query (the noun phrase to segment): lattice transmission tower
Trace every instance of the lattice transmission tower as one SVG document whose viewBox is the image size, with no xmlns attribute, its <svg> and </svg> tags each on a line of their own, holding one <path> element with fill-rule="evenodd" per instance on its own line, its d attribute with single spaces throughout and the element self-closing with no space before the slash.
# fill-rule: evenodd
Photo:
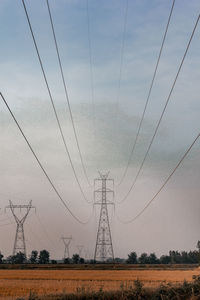
<svg viewBox="0 0 200 300">
<path fill-rule="evenodd" d="M 90 254 L 88 249 L 87 248 L 84 252 L 84 256 L 86 256 L 83 258 L 88 259 L 90 258 Z"/>
<path fill-rule="evenodd" d="M 109 173 L 105 174 L 98 173 L 100 174 L 100 178 L 95 179 L 94 182 L 95 189 L 94 194 L 94 204 L 96 205 L 100 205 L 100 212 L 99 223 L 98 227 L 96 243 L 94 256 L 94 260 L 98 260 L 105 261 L 108 259 L 114 260 L 114 256 L 112 240 L 109 220 L 108 209 L 107 205 L 113 205 L 114 191 L 113 192 L 114 184 L 114 180 L 112 179 L 108 179 L 108 177 Z"/>
<path fill-rule="evenodd" d="M 64 250 L 64 259 L 69 258 L 70 258 L 70 255 L 69 248 L 72 238 L 72 236 L 68 237 L 63 237 L 61 238 L 63 242 L 65 247 Z"/>
<path fill-rule="evenodd" d="M 12 213 L 17 225 L 15 238 L 14 243 L 13 251 L 13 255 L 15 255 L 19 252 L 21 252 L 25 254 L 26 257 L 26 247 L 25 240 L 24 227 L 24 223 L 31 209 L 36 208 L 32 206 L 32 200 L 30 201 L 28 205 L 14 205 L 10 199 L 9 201 L 10 205 L 6 207 L 10 209 Z M 17 209 L 20 213 L 20 217 L 19 215 L 16 211 Z M 23 215 L 21 215 L 22 211 L 25 211 Z"/>
<path fill-rule="evenodd" d="M 83 245 L 77 245 L 78 253 L 81 258 L 82 256 L 82 254 L 84 247 Z"/>
</svg>

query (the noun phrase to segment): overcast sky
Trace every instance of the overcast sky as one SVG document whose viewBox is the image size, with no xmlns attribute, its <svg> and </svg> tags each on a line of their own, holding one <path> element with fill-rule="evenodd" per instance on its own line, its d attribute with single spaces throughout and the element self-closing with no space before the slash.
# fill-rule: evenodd
<svg viewBox="0 0 200 300">
<path fill-rule="evenodd" d="M 71 105 L 84 162 L 91 182 L 98 176 L 98 170 L 105 172 L 110 170 L 110 177 L 117 183 L 124 172 L 131 150 L 147 96 L 172 3 L 172 0 L 129 0 L 123 59 L 121 87 L 119 97 L 119 109 L 117 114 L 117 101 L 126 0 L 88 0 L 92 62 L 94 86 L 94 114 L 92 100 L 86 0 L 49 0 L 53 17 Z M 157 135 L 134 190 L 123 204 L 115 206 L 115 211 L 110 211 L 115 257 L 126 257 L 130 251 L 145 252 L 167 253 L 170 249 L 181 250 L 194 249 L 200 236 L 200 167 L 199 140 L 161 194 L 136 222 L 126 225 L 120 223 L 119 219 L 126 221 L 134 217 L 154 195 L 199 132 L 200 128 L 200 53 L 200 23 L 196 31 L 179 77 Z M 78 188 L 61 139 L 33 44 L 21 1 L 0 0 L 0 89 L 12 109 L 35 151 L 71 210 L 83 221 L 88 219 L 92 214 L 92 206 L 85 202 Z M 41 250 L 46 247 L 54 258 L 62 258 L 64 249 L 60 237 L 72 235 L 71 253 L 77 252 L 77 245 L 83 245 L 91 258 L 93 256 L 99 212 L 98 209 L 87 225 L 81 225 L 72 218 L 59 200 L 44 176 L 10 116 L 5 106 L 1 100 L 0 105 L 0 236 L 1 242 L 0 249 L 6 256 L 12 253 L 15 233 L 15 225 L 9 210 L 4 215 L 4 208 L 10 199 L 16 204 L 28 203 L 31 198 L 37 210 L 36 214 L 32 211 L 25 225 L 25 231 L 28 253 L 33 249 Z M 200 2 L 196 0 L 176 0 L 172 17 L 146 115 L 128 173 L 122 185 L 115 189 L 116 201 L 120 201 L 129 189 L 142 160 L 168 95 L 190 36 L 200 11 Z M 93 188 L 89 188 L 83 174 L 60 76 L 47 8 L 46 1 L 39 0 L 26 1 L 27 7 L 52 93 L 72 159 L 81 183 L 88 198 L 93 199 Z"/>
</svg>

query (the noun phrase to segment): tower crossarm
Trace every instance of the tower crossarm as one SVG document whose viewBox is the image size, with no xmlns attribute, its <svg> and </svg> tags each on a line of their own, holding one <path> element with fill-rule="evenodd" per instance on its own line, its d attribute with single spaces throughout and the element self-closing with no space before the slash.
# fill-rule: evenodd
<svg viewBox="0 0 200 300">
<path fill-rule="evenodd" d="M 10 199 L 9 201 L 9 206 L 8 206 L 4 209 L 10 209 L 15 220 L 17 225 L 16 229 L 16 233 L 15 238 L 13 250 L 13 255 L 15 255 L 19 252 L 21 252 L 25 254 L 26 257 L 25 233 L 24 235 L 24 223 L 31 209 L 35 209 L 34 205 L 33 207 L 32 204 L 32 200 L 29 201 L 29 204 L 25 205 L 14 205 Z M 18 217 L 20 216 L 15 212 L 19 210 L 21 211 L 25 211 L 22 217 Z"/>
</svg>

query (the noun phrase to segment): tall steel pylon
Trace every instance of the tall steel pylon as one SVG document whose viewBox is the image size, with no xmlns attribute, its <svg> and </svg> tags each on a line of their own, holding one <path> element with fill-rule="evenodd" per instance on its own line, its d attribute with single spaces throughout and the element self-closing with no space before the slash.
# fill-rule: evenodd
<svg viewBox="0 0 200 300">
<path fill-rule="evenodd" d="M 25 254 L 26 257 L 26 248 L 24 230 L 24 223 L 31 209 L 34 208 L 34 209 L 36 208 L 32 206 L 32 200 L 30 201 L 28 205 L 14 205 L 10 199 L 9 201 L 10 205 L 5 207 L 10 209 L 13 215 L 17 225 L 15 238 L 13 250 L 13 255 L 15 255 L 19 252 L 21 252 Z M 17 216 L 16 212 L 15 214 L 16 209 L 19 209 L 21 213 L 23 209 L 24 210 L 26 211 L 22 217 Z"/>
<path fill-rule="evenodd" d="M 105 261 L 108 259 L 110 259 L 114 260 L 114 256 L 112 240 L 110 227 L 109 220 L 108 210 L 107 205 L 113 205 L 114 192 L 113 190 L 114 184 L 114 180 L 112 179 L 108 179 L 108 177 L 109 173 L 105 174 L 98 173 L 100 174 L 100 178 L 95 179 L 94 182 L 95 189 L 94 194 L 94 204 L 97 205 L 101 205 L 100 212 L 99 225 L 98 227 L 96 243 L 94 256 L 94 260 L 98 260 Z M 110 184 L 111 188 L 108 188 Z"/>
<path fill-rule="evenodd" d="M 83 258 L 88 259 L 89 259 L 90 256 L 89 251 L 87 248 L 84 252 L 84 256 L 86 256 Z"/>
<path fill-rule="evenodd" d="M 71 242 L 72 238 L 72 235 L 71 237 L 63 237 L 61 238 L 63 242 L 65 247 L 64 250 L 64 259 L 69 258 L 70 258 L 69 246 Z"/>
<path fill-rule="evenodd" d="M 80 257 L 82 257 L 82 253 L 84 246 L 82 245 L 77 245 L 78 253 Z"/>
</svg>

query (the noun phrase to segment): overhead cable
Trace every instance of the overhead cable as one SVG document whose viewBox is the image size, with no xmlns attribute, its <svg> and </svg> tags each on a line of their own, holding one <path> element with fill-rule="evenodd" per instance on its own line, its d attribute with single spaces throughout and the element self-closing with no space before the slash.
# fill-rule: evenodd
<svg viewBox="0 0 200 300">
<path fill-rule="evenodd" d="M 132 159 L 139 136 L 144 119 L 147 108 L 151 94 L 154 83 L 158 68 L 161 56 L 166 38 L 170 22 L 172 14 L 174 8 L 175 0 L 173 0 L 173 1 L 168 19 L 166 27 L 162 41 L 161 46 L 156 64 L 152 79 L 148 93 L 145 103 L 144 109 L 140 120 L 138 129 L 136 135 L 131 151 L 126 167 L 124 172 L 117 186 L 120 186 L 124 180 L 124 179 L 126 175 Z"/>
<path fill-rule="evenodd" d="M 92 54 L 91 36 L 90 29 L 90 24 L 89 9 L 89 5 L 88 0 L 86 0 L 86 4 L 87 22 L 87 30 L 88 40 L 89 52 L 89 56 L 90 74 L 90 81 L 91 91 L 92 109 L 93 124 L 94 138 L 94 143 L 95 141 L 96 135 L 95 131 L 96 126 L 95 117 L 95 110 L 94 93 L 94 80 L 93 71 Z"/>
<path fill-rule="evenodd" d="M 160 193 L 169 181 L 176 171 L 181 164 L 192 148 L 196 142 L 199 138 L 200 137 L 200 133 L 199 133 L 194 140 L 187 150 L 181 158 L 177 165 L 176 166 L 170 174 L 166 179 L 160 188 L 153 197 L 146 205 L 135 217 L 130 220 L 126 221 L 122 221 L 118 216 L 119 221 L 125 224 L 131 223 L 133 222 L 140 217 L 151 204 L 156 198 Z"/>
<path fill-rule="evenodd" d="M 124 58 L 125 39 L 126 35 L 127 24 L 128 8 L 129 0 L 126 0 L 125 9 L 124 22 L 123 31 L 121 47 L 120 56 L 119 76 L 118 81 L 117 92 L 117 96 L 116 100 L 117 104 L 117 114 L 116 119 L 118 119 L 119 108 L 120 94 L 121 89 L 122 73 Z"/>
<path fill-rule="evenodd" d="M 16 224 L 13 222 L 9 222 L 11 223 L 1 224 L 0 223 L 0 227 L 3 227 L 9 225 Z"/>
<path fill-rule="evenodd" d="M 153 135 L 151 139 L 150 143 L 146 152 L 143 160 L 136 175 L 132 184 L 125 196 L 122 200 L 117 203 L 121 203 L 125 201 L 129 195 L 135 185 L 136 182 L 139 176 L 147 157 L 152 145 L 159 128 L 161 122 L 165 112 L 170 99 L 176 83 L 181 70 L 186 56 L 196 29 L 200 18 L 200 14 L 197 19 L 191 35 L 185 51 L 174 80 L 168 96 L 162 112 L 156 127 Z"/>
<path fill-rule="evenodd" d="M 79 180 L 74 166 L 72 160 L 64 135 L 55 106 L 54 102 L 49 85 L 45 71 L 43 65 L 41 57 L 39 51 L 36 41 L 33 31 L 29 16 L 26 8 L 25 1 L 23 0 L 22 1 L 25 13 L 29 27 L 33 41 L 38 58 L 41 69 L 45 82 L 49 96 L 52 106 L 59 129 L 64 146 L 68 157 L 70 162 L 71 167 L 73 171 L 74 176 L 79 187 L 81 193 L 85 201 L 89 203 L 92 203 L 92 201 L 89 201 L 86 196 L 83 190 Z"/>
<path fill-rule="evenodd" d="M 67 87 L 63 70 L 61 58 L 58 46 L 53 20 L 50 7 L 49 2 L 50 1 L 46 0 L 48 11 L 49 16 L 52 30 L 54 41 L 56 49 L 57 56 L 62 79 L 66 99 L 69 111 L 71 121 L 73 129 L 76 142 L 80 158 L 82 167 L 84 172 L 84 174 L 89 185 L 90 186 L 91 186 L 86 170 L 85 164 L 84 163 L 82 154 L 79 143 L 76 129 L 73 116 L 69 98 L 68 94 Z"/>
<path fill-rule="evenodd" d="M 31 235 L 35 236 L 35 237 L 39 242 L 39 244 L 43 244 L 42 248 L 43 247 L 46 247 L 46 245 L 44 241 L 44 239 L 42 239 L 37 235 L 35 230 L 32 230 L 31 225 L 30 227 L 30 223 L 27 223 L 26 225 L 31 233 Z"/>
<path fill-rule="evenodd" d="M 40 224 L 40 226 L 43 230 L 45 236 L 50 242 L 55 248 L 56 246 L 55 242 L 51 239 L 47 230 L 44 224 L 41 220 L 41 219 L 36 212 L 36 216 L 38 220 L 38 221 Z"/>
<path fill-rule="evenodd" d="M 18 128 L 20 132 L 23 137 L 29 148 L 36 160 L 39 166 L 43 172 L 48 181 L 58 197 L 64 206 L 70 214 L 75 220 L 81 224 L 86 224 L 90 221 L 90 217 L 88 221 L 84 222 L 82 221 L 73 213 L 64 200 L 55 186 L 52 180 L 49 176 L 47 172 L 43 166 L 41 162 L 33 149 L 30 143 L 23 130 L 19 124 L 16 118 L 8 104 L 1 92 L 0 91 L 0 95 L 9 112 Z"/>
</svg>

